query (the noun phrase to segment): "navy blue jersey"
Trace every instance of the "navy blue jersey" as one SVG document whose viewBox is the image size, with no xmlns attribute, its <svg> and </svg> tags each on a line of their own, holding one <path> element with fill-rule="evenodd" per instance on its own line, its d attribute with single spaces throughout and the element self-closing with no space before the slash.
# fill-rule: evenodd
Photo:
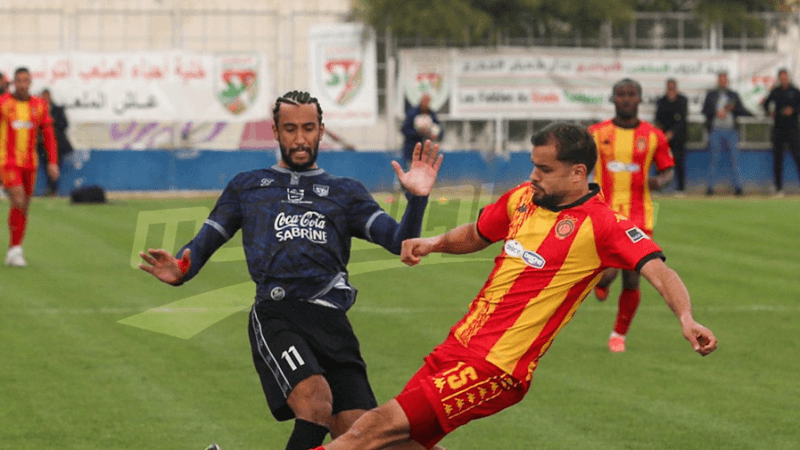
<svg viewBox="0 0 800 450">
<path fill-rule="evenodd" d="M 187 281 L 195 276 L 211 255 L 241 228 L 244 251 L 251 278 L 256 284 L 256 301 L 273 300 L 305 301 L 346 310 L 354 303 L 356 291 L 349 283 L 346 267 L 349 260 L 352 237 L 362 238 L 380 245 L 395 254 L 400 254 L 402 240 L 419 236 L 427 198 L 411 196 L 400 225 L 378 205 L 360 182 L 347 178 L 332 176 L 320 168 L 298 173 L 276 165 L 270 168 L 240 173 L 229 182 L 197 236 L 179 251 L 178 256 L 188 247 L 192 252 L 192 264 L 182 281 Z"/>
</svg>

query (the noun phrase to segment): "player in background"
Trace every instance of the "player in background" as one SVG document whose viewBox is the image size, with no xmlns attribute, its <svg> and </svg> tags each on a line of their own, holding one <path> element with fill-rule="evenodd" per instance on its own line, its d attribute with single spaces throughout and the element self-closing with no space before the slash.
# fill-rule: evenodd
<svg viewBox="0 0 800 450">
<path fill-rule="evenodd" d="M 623 79 L 613 86 L 613 99 L 616 113 L 614 118 L 591 126 L 589 130 L 596 142 L 598 155 L 596 171 L 596 178 L 606 200 L 615 211 L 630 219 L 652 239 L 654 219 L 654 208 L 650 192 L 668 185 L 672 181 L 674 160 L 664 133 L 653 125 L 638 118 L 638 107 L 641 102 L 642 89 L 639 83 L 631 79 Z M 640 302 L 639 272 L 624 269 L 622 276 L 622 291 L 619 298 L 617 319 L 608 344 L 611 352 L 625 352 L 626 336 Z M 608 269 L 594 290 L 600 302 L 607 298 L 610 285 L 619 273 L 617 269 Z M 654 162 L 659 173 L 651 178 L 650 171 Z"/>
<path fill-rule="evenodd" d="M 294 419 L 294 429 L 286 446 L 286 450 L 306 450 L 320 445 L 329 431 L 334 438 L 344 433 L 361 414 L 377 405 L 355 335 L 346 314 L 356 299 L 356 290 L 350 283 L 347 271 L 352 237 L 365 239 L 399 255 L 403 239 L 419 236 L 428 196 L 435 182 L 442 160 L 437 147 L 429 141 L 416 145 L 410 167 L 406 173 L 396 161 L 391 164 L 410 201 L 399 224 L 376 203 L 361 183 L 353 179 L 333 176 L 317 166 L 316 161 L 324 128 L 321 106 L 308 92 L 291 91 L 277 99 L 273 112 L 273 130 L 280 147 L 281 160 L 272 167 L 238 174 L 228 184 L 199 233 L 178 252 L 179 260 L 164 250 L 152 250 L 140 254 L 146 263 L 139 266 L 164 282 L 176 286 L 191 280 L 214 253 L 240 229 L 249 272 L 256 285 L 255 303 L 250 313 L 249 334 L 253 359 L 271 412 L 278 421 Z"/>
<path fill-rule="evenodd" d="M 499 240 L 506 242 L 486 283 L 473 301 L 466 316 L 451 328 L 448 337 L 425 358 L 423 365 L 398 396 L 378 408 L 363 415 L 347 433 L 317 450 L 371 450 L 403 445 L 430 449 L 447 434 L 472 420 L 492 415 L 522 400 L 528 389 L 539 361 L 600 277 L 604 268 L 617 267 L 640 272 L 657 289 L 680 322 L 682 334 L 699 354 L 706 355 L 715 350 L 718 342 L 712 332 L 693 319 L 688 292 L 677 274 L 664 263 L 661 249 L 632 222 L 612 210 L 602 199 L 599 186 L 587 183 L 597 155 L 592 135 L 578 126 L 556 123 L 533 136 L 532 169 L 529 182 L 516 187 L 482 210 L 476 223 L 465 224 L 433 238 L 407 240 L 403 243 L 402 260 L 409 265 L 418 264 L 421 258 L 433 252 L 463 254 L 479 251 Z"/>
<path fill-rule="evenodd" d="M 0 97 L 0 177 L 10 200 L 8 223 L 10 243 L 5 262 L 8 266 L 23 267 L 27 265 L 21 246 L 27 226 L 28 207 L 34 191 L 38 162 L 36 147 L 39 130 L 43 137 L 48 159 L 47 174 L 53 179 L 58 179 L 57 146 L 48 104 L 43 99 L 30 95 L 31 75 L 27 68 L 17 68 L 14 74 L 14 94 L 7 92 Z"/>
</svg>

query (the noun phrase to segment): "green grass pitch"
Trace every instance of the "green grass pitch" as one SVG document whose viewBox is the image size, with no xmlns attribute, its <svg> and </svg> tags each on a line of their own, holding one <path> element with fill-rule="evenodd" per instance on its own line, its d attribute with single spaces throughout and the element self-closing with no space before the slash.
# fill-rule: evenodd
<svg viewBox="0 0 800 450">
<path fill-rule="evenodd" d="M 194 221 L 166 224 L 169 218 L 207 214 L 214 200 L 116 200 L 101 206 L 72 206 L 62 199 L 33 199 L 24 251 L 30 267 L 19 270 L 0 265 L 0 449 L 187 449 L 203 449 L 214 441 L 225 450 L 283 449 L 292 423 L 278 423 L 270 416 L 250 358 L 245 312 L 253 293 L 237 237 L 194 280 L 179 288 L 167 287 L 131 265 L 136 251 L 163 244 L 163 236 L 175 235 L 172 251 L 188 240 L 196 230 Z M 606 304 L 589 297 L 540 363 L 528 397 L 515 407 L 457 430 L 442 443 L 451 450 L 518 449 L 575 449 L 786 450 L 800 448 L 800 207 L 798 199 L 660 198 L 656 238 L 692 293 L 696 318 L 714 331 L 720 340 L 718 352 L 701 359 L 681 337 L 677 320 L 650 286 L 644 287 L 642 303 L 628 339 L 628 352 L 610 355 L 605 344 L 614 321 L 618 283 Z M 409 269 L 383 250 L 359 241 L 354 246 L 350 270 L 360 298 L 349 314 L 360 340 L 372 382 L 380 403 L 394 396 L 420 365 L 422 357 L 443 339 L 485 281 L 498 245 L 468 257 L 438 256 Z M 424 233 L 434 234 L 475 216 L 478 204 L 454 200 L 430 203 Z M 0 212 L 4 222 L 8 203 L 2 202 Z M 141 231 L 143 221 L 152 219 L 156 223 Z M 8 239 L 3 223 L 0 239 Z"/>
</svg>

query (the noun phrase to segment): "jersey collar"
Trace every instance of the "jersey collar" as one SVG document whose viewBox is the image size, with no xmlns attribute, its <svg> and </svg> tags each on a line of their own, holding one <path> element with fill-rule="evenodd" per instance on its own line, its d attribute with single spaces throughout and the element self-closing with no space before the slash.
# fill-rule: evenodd
<svg viewBox="0 0 800 450">
<path fill-rule="evenodd" d="M 296 172 L 291 170 L 287 168 L 282 167 L 276 164 L 271 167 L 272 171 L 273 170 L 287 174 L 292 174 L 293 178 L 297 177 L 306 176 L 315 176 L 324 173 L 324 170 L 321 168 L 312 169 L 307 171 L 300 172 Z"/>
<path fill-rule="evenodd" d="M 589 188 L 590 192 L 577 200 L 569 204 L 556 207 L 552 209 L 548 208 L 544 208 L 554 212 L 558 212 L 575 207 L 579 206 L 585 203 L 595 196 L 600 192 L 600 186 L 596 183 L 589 183 Z"/>
</svg>

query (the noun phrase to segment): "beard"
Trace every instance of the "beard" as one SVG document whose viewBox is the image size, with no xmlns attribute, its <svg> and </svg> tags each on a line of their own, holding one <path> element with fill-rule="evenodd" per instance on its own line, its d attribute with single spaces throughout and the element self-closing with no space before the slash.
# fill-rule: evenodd
<svg viewBox="0 0 800 450">
<path fill-rule="evenodd" d="M 630 110 L 622 110 L 618 108 L 615 108 L 616 116 L 623 119 L 632 119 L 637 117 L 638 113 L 638 108 L 633 108 Z"/>
<path fill-rule="evenodd" d="M 302 146 L 304 147 L 296 147 L 288 149 L 279 141 L 280 152 L 282 161 L 293 171 L 298 172 L 307 170 L 315 164 L 318 155 L 319 147 L 319 141 L 312 147 Z M 300 165 L 292 161 L 291 154 L 298 151 L 306 151 L 309 155 L 309 159 Z"/>
<path fill-rule="evenodd" d="M 537 188 L 535 194 L 534 192 L 533 201 L 535 205 L 543 207 L 547 209 L 552 210 L 556 209 L 562 202 L 565 197 L 565 193 L 546 193 L 540 186 L 535 185 L 533 186 Z"/>
</svg>

